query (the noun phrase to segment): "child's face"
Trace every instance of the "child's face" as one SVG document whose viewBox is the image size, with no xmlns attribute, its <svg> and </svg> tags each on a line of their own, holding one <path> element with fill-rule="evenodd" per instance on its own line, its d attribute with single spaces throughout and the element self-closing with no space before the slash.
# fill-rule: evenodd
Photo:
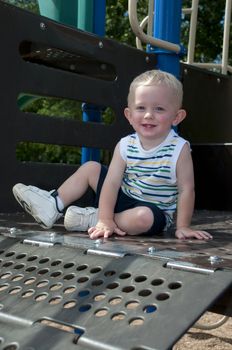
<svg viewBox="0 0 232 350">
<path fill-rule="evenodd" d="M 170 131 L 171 127 L 177 124 L 185 118 L 185 110 L 179 110 L 177 101 L 171 89 L 163 85 L 158 85 L 156 86 L 140 86 L 135 89 L 134 100 L 129 107 L 125 109 L 125 115 L 128 120 L 136 132 L 137 132 L 144 147 L 154 147 L 164 140 Z"/>
</svg>

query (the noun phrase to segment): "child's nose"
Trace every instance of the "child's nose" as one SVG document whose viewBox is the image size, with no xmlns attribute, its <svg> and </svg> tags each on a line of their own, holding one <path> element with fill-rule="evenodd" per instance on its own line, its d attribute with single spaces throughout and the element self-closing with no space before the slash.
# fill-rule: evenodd
<svg viewBox="0 0 232 350">
<path fill-rule="evenodd" d="M 145 115 L 144 116 L 145 119 L 153 118 L 153 114 L 152 111 L 146 111 Z"/>
</svg>

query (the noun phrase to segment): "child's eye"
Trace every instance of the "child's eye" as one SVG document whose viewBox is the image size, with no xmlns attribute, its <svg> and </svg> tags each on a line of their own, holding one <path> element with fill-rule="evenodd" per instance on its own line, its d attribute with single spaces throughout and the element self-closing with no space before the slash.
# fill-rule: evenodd
<svg viewBox="0 0 232 350">
<path fill-rule="evenodd" d="M 143 106 L 136 106 L 136 110 L 141 111 L 142 111 L 146 108 Z"/>
<path fill-rule="evenodd" d="M 156 108 L 155 106 L 155 111 L 159 112 L 163 112 L 164 110 L 164 108 L 159 106 L 157 106 Z"/>
</svg>

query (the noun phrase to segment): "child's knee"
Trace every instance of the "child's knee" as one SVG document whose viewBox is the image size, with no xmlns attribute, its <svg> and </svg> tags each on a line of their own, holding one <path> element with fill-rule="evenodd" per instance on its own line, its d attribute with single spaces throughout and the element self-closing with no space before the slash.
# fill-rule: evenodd
<svg viewBox="0 0 232 350">
<path fill-rule="evenodd" d="M 142 207 L 138 208 L 136 222 L 137 220 L 137 224 L 141 231 L 145 232 L 150 229 L 153 224 L 154 220 L 154 216 L 152 211 L 150 208 L 143 206 L 145 207 Z"/>
<path fill-rule="evenodd" d="M 99 174 L 101 170 L 101 164 L 95 161 L 88 161 L 84 163 L 81 167 L 83 171 L 91 176 Z"/>
</svg>

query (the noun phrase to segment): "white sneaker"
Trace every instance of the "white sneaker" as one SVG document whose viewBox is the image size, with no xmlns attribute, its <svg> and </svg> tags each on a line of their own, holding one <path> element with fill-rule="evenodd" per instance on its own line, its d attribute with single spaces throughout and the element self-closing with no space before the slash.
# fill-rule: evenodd
<svg viewBox="0 0 232 350">
<path fill-rule="evenodd" d="M 19 183 L 13 187 L 13 193 L 18 203 L 22 206 L 25 211 L 32 215 L 37 222 L 44 228 L 48 229 L 52 227 L 55 222 L 63 215 L 57 208 L 56 201 L 57 192 L 54 190 L 50 192 L 40 189 L 34 186 L 27 186 L 23 184 Z"/>
<path fill-rule="evenodd" d="M 67 231 L 86 231 L 91 227 L 96 225 L 98 218 L 98 209 L 92 207 L 80 208 L 82 207 L 73 206 L 69 206 L 65 214 L 64 221 L 64 225 Z"/>
</svg>

